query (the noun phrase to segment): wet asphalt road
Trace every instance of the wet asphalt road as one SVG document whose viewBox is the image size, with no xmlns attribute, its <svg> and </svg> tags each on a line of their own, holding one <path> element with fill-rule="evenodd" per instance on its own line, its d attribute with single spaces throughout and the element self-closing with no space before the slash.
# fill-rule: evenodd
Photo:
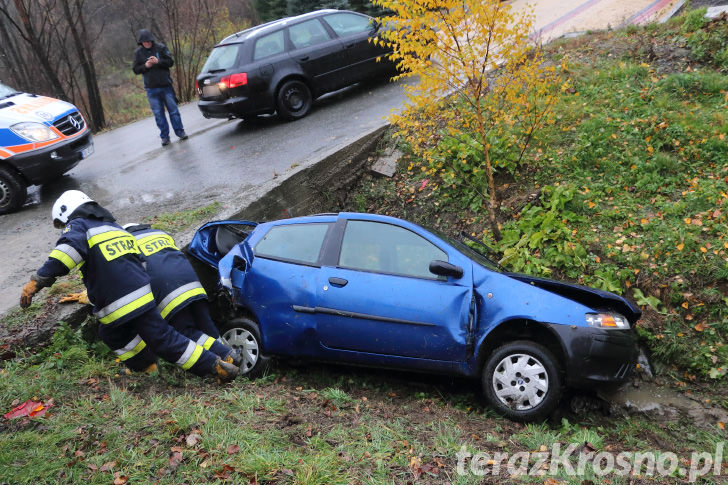
<svg viewBox="0 0 728 485">
<path fill-rule="evenodd" d="M 160 213 L 168 213 L 204 206 L 216 201 L 223 205 L 220 217 L 233 213 L 261 196 L 275 181 L 316 162 L 386 124 L 386 116 L 404 102 L 402 84 L 383 81 L 360 84 L 320 98 L 307 118 L 294 122 L 284 122 L 274 116 L 261 117 L 253 125 L 237 120 L 209 120 L 202 117 L 195 102 L 181 107 L 182 119 L 189 137 L 185 142 L 174 138 L 169 146 L 161 147 L 157 129 L 151 117 L 94 137 L 95 153 L 57 181 L 40 187 L 31 187 L 26 205 L 17 213 L 0 216 L 0 239 L 5 250 L 0 252 L 0 286 L 6 290 L 0 293 L 0 315 L 17 304 L 21 287 L 30 275 L 44 262 L 60 233 L 52 227 L 50 215 L 52 204 L 64 190 L 81 189 L 110 210 L 121 223 L 139 221 Z"/>
</svg>

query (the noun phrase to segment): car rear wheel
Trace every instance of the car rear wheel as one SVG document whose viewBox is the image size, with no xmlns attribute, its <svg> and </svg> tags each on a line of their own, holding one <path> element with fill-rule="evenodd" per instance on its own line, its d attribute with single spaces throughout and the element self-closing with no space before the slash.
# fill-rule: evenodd
<svg viewBox="0 0 728 485">
<path fill-rule="evenodd" d="M 267 368 L 269 362 L 268 358 L 262 355 L 260 333 L 257 323 L 250 319 L 244 317 L 240 317 L 230 320 L 221 334 L 221 338 L 226 344 L 239 352 L 243 361 L 240 368 L 240 375 L 246 377 L 253 378 L 261 376 Z"/>
<path fill-rule="evenodd" d="M 486 398 L 497 411 L 511 419 L 522 421 L 534 421 L 546 418 L 557 406 L 561 395 L 561 378 L 558 362 L 550 351 L 544 347 L 531 341 L 515 341 L 497 348 L 488 358 L 483 368 L 482 379 L 483 390 Z"/>
<path fill-rule="evenodd" d="M 285 82 L 278 91 L 277 100 L 277 109 L 279 116 L 287 120 L 296 120 L 305 116 L 309 111 L 312 104 L 312 98 L 310 90 L 304 82 L 297 80 L 293 80 Z"/>
<path fill-rule="evenodd" d="M 0 214 L 9 213 L 21 207 L 25 201 L 27 196 L 27 187 L 23 180 L 8 168 L 4 167 L 0 167 Z"/>
</svg>

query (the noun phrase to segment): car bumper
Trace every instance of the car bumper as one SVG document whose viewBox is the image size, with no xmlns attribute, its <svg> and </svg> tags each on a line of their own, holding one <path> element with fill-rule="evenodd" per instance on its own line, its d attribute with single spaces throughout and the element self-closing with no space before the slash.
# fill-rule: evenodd
<svg viewBox="0 0 728 485">
<path fill-rule="evenodd" d="M 247 97 L 234 97 L 222 101 L 216 100 L 198 100 L 198 107 L 205 118 L 222 118 L 239 117 L 248 114 L 253 114 L 251 100 Z"/>
<path fill-rule="evenodd" d="M 603 385 L 616 385 L 625 382 L 631 375 L 634 369 L 637 357 L 637 350 L 633 330 L 610 330 L 560 325 L 551 325 L 552 329 L 558 334 L 564 347 L 566 358 L 565 366 L 566 376 L 566 382 L 570 387 L 585 388 Z"/>
<path fill-rule="evenodd" d="M 15 166 L 20 173 L 25 177 L 29 184 L 42 184 L 59 177 L 73 168 L 84 158 L 90 155 L 93 151 L 93 142 L 91 132 L 87 132 L 72 139 L 63 141 L 31 152 L 13 156 L 6 161 Z"/>
</svg>

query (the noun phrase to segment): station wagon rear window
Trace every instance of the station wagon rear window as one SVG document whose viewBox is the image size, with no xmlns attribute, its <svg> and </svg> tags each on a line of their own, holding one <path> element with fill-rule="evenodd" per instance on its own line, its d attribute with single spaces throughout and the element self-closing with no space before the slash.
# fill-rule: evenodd
<svg viewBox="0 0 728 485">
<path fill-rule="evenodd" d="M 235 64 L 241 44 L 228 44 L 217 47 L 215 47 L 209 57 L 202 69 L 202 72 L 210 72 L 231 69 Z"/>
</svg>

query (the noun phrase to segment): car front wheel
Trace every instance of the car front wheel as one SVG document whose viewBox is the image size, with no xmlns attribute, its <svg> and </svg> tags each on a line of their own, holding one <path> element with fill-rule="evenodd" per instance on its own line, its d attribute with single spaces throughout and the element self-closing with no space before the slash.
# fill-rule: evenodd
<svg viewBox="0 0 728 485">
<path fill-rule="evenodd" d="M 242 358 L 242 363 L 240 367 L 240 375 L 246 377 L 253 378 L 261 376 L 265 371 L 268 365 L 269 359 L 262 355 L 260 333 L 257 323 L 248 318 L 242 317 L 231 320 L 220 335 L 225 344 L 239 352 Z"/>
<path fill-rule="evenodd" d="M 27 192 L 27 186 L 20 177 L 16 175 L 9 169 L 5 167 L 0 167 L 0 214 L 8 213 L 16 210 L 20 208 L 26 200 Z"/>
<path fill-rule="evenodd" d="M 277 109 L 279 116 L 287 120 L 296 120 L 305 116 L 309 111 L 312 104 L 312 98 L 311 91 L 305 83 L 299 80 L 293 80 L 285 82 L 278 91 L 277 100 Z"/>
<path fill-rule="evenodd" d="M 511 419 L 522 421 L 534 421 L 546 418 L 557 407 L 561 394 L 561 378 L 558 362 L 550 351 L 544 347 L 531 341 L 515 341 L 497 348 L 487 359 L 483 369 L 482 378 L 483 391 L 488 402 L 500 413 Z"/>
</svg>

